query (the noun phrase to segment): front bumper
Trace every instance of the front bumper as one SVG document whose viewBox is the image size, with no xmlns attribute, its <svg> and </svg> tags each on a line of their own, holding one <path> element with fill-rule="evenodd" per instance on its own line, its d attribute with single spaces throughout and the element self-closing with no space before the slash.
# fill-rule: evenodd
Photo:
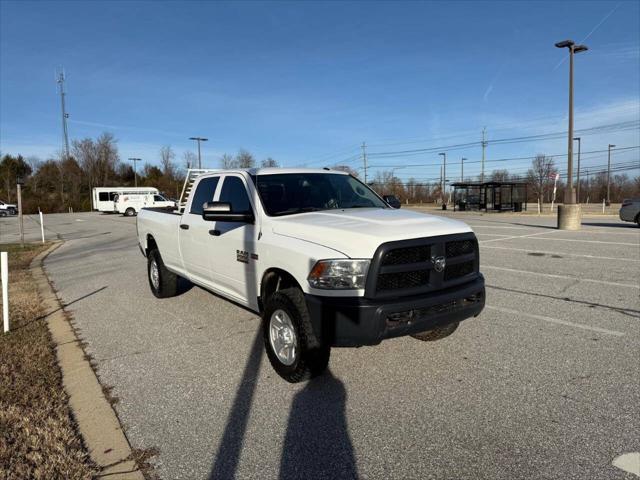
<svg viewBox="0 0 640 480">
<path fill-rule="evenodd" d="M 476 279 L 468 283 L 431 293 L 393 299 L 373 300 L 362 297 L 333 297 L 310 295 L 305 294 L 306 301 L 314 331 L 319 341 L 334 346 L 352 346 L 375 345 L 388 338 L 398 337 L 421 332 L 476 316 L 484 309 L 485 299 L 484 277 L 480 275 Z"/>
</svg>

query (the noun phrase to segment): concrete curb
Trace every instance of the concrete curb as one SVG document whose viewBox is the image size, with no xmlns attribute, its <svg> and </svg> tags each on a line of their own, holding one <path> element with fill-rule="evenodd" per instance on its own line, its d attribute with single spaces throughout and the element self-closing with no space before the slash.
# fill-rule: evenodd
<svg viewBox="0 0 640 480">
<path fill-rule="evenodd" d="M 72 412 L 92 459 L 102 469 L 97 478 L 106 477 L 116 480 L 145 480 L 133 459 L 131 448 L 115 412 L 103 393 L 101 385 L 85 354 L 73 329 L 65 315 L 62 303 L 55 293 L 43 268 L 43 260 L 52 252 L 60 246 L 63 242 L 55 242 L 50 248 L 36 256 L 31 262 L 30 269 L 38 290 L 44 310 L 49 313 L 46 318 L 56 349 L 58 363 L 61 368 L 64 388 L 68 396 Z"/>
</svg>

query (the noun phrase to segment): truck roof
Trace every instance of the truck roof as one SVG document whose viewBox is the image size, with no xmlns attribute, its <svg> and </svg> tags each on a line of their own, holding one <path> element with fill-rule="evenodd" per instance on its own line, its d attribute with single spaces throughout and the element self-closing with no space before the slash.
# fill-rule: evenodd
<svg viewBox="0 0 640 480">
<path fill-rule="evenodd" d="M 251 168 L 249 169 L 235 169 L 223 170 L 223 172 L 246 172 L 252 175 L 263 175 L 284 174 L 307 173 L 331 173 L 348 175 L 348 173 L 340 170 L 336 170 L 321 168 L 312 169 L 314 168 Z"/>
</svg>

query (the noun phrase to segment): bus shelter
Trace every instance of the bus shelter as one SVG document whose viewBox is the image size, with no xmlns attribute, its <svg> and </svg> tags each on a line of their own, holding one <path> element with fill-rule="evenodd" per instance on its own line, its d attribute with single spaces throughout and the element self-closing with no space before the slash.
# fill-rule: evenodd
<svg viewBox="0 0 640 480">
<path fill-rule="evenodd" d="M 471 210 L 500 212 L 505 211 L 517 211 L 527 210 L 527 182 L 493 182 L 456 182 L 452 184 L 454 190 L 453 195 L 454 211 L 458 210 L 461 211 Z"/>
</svg>

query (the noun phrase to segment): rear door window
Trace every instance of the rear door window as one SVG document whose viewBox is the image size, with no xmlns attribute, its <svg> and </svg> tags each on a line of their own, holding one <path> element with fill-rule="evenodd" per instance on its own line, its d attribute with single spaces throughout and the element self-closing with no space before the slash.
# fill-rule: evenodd
<svg viewBox="0 0 640 480">
<path fill-rule="evenodd" d="M 107 192 L 99 192 L 99 201 L 109 201 L 109 193 Z"/>
<path fill-rule="evenodd" d="M 219 179 L 219 177 L 208 177 L 199 181 L 196 189 L 193 195 L 190 211 L 191 214 L 202 215 L 203 205 L 207 202 L 213 201 L 213 199 Z"/>
</svg>

